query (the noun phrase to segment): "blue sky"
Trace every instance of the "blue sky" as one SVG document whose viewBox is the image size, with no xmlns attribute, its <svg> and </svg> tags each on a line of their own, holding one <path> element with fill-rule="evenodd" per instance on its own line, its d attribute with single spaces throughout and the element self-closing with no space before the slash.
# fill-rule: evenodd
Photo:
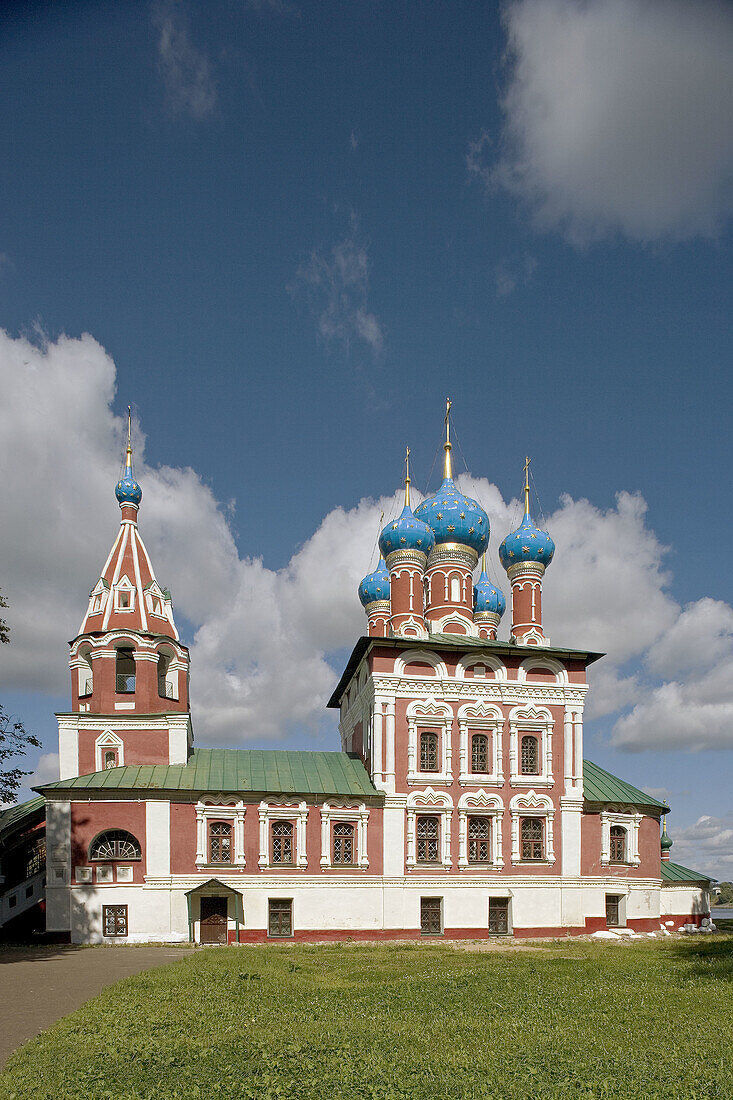
<svg viewBox="0 0 733 1100">
<path fill-rule="evenodd" d="M 37 673 L 27 672 L 32 640 L 71 637 L 114 533 L 117 514 L 103 475 L 116 461 L 121 415 L 128 402 L 135 408 L 145 500 L 140 520 L 161 580 L 181 572 L 187 536 L 201 542 L 200 601 L 173 587 L 179 615 L 210 687 L 229 670 L 250 699 L 251 642 L 205 606 L 225 608 L 224 590 L 252 591 L 256 558 L 270 599 L 300 601 L 296 581 L 334 603 L 333 615 L 309 611 L 291 656 L 308 682 L 307 637 L 323 657 L 316 680 L 323 688 L 362 625 L 350 583 L 369 568 L 380 504 L 398 485 L 405 443 L 411 446 L 415 485 L 425 491 L 440 438 L 445 395 L 453 396 L 459 471 L 466 465 L 494 506 L 494 555 L 529 452 L 544 514 L 555 521 L 557 593 L 548 592 L 549 634 L 563 644 L 608 647 L 616 678 L 602 689 L 618 703 L 588 722 L 588 755 L 640 784 L 669 791 L 682 854 L 731 877 L 733 837 L 728 782 L 733 723 L 730 588 L 731 375 L 733 16 L 728 4 L 679 0 L 522 0 L 514 4 L 330 3 L 224 0 L 129 3 L 4 4 L 0 12 L 0 195 L 0 325 L 6 332 L 0 363 L 23 436 L 0 452 L 3 470 L 17 470 L 18 522 L 1 538 L 16 653 L 3 653 L 2 696 L 53 745 L 52 708 L 65 705 L 65 651 L 50 649 Z M 307 745 L 334 733 L 301 698 L 301 706 L 265 725 L 259 742 Z M 43 540 L 48 481 L 67 467 L 73 480 L 47 499 L 78 507 L 77 532 Z M 36 554 L 47 599 L 38 603 L 25 547 L 31 538 L 69 549 L 65 574 Z M 648 508 L 633 519 L 619 519 L 617 493 L 639 493 Z M 28 389 L 33 357 L 42 373 L 57 364 L 41 402 Z M 254 733 L 237 736 L 229 710 L 210 737 L 255 744 Z M 345 580 L 317 587 L 333 551 L 335 537 Z M 665 741 L 667 714 L 688 720 L 690 754 L 680 732 Z M 155 494 L 182 517 L 155 529 Z M 574 569 L 587 607 L 568 612 Z M 272 602 L 261 601 L 251 627 L 265 631 Z M 605 619 L 613 644 L 606 646 L 592 617 Z M 76 373 L 79 357 L 93 364 L 84 384 Z M 229 638 L 229 654 L 217 650 L 216 630 Z M 638 616 L 616 613 L 625 600 Z"/>
</svg>

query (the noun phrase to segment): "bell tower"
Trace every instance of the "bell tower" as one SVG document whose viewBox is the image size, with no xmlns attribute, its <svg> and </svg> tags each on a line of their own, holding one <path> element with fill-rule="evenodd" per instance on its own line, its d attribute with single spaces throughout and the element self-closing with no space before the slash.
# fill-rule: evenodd
<svg viewBox="0 0 733 1100">
<path fill-rule="evenodd" d="M 180 640 L 174 621 L 170 591 L 159 585 L 138 528 L 138 514 L 143 492 L 133 474 L 130 411 L 128 407 L 128 430 L 123 472 L 114 490 L 121 510 L 120 528 L 91 596 L 77 636 L 70 644 L 71 712 L 58 715 L 61 779 L 130 764 L 185 763 L 193 740 L 188 693 L 190 653 Z"/>
</svg>

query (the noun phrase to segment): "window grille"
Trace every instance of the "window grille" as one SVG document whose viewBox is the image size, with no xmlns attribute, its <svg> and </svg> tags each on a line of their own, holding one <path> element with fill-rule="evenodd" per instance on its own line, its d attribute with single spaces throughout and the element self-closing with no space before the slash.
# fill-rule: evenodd
<svg viewBox="0 0 733 1100">
<path fill-rule="evenodd" d="M 420 735 L 420 771 L 429 772 L 438 772 L 438 734 L 433 731 L 423 731 Z"/>
<path fill-rule="evenodd" d="M 36 874 L 45 868 L 46 854 L 45 840 L 37 841 L 29 851 L 26 858 L 26 868 L 25 877 L 29 878 Z"/>
<path fill-rule="evenodd" d="M 617 895 L 606 895 L 606 922 L 609 927 L 617 927 L 621 924 L 620 917 L 620 907 L 621 897 Z"/>
<path fill-rule="evenodd" d="M 141 850 L 140 845 L 136 838 L 128 832 L 121 830 L 109 830 L 99 835 L 92 843 L 89 856 L 90 860 L 128 860 L 141 858 Z"/>
<path fill-rule="evenodd" d="M 526 775 L 537 775 L 539 772 L 539 742 L 537 737 L 532 735 L 522 736 L 521 745 L 521 774 Z"/>
<path fill-rule="evenodd" d="M 80 697 L 85 697 L 91 695 L 93 692 L 93 677 L 87 677 L 83 682 L 79 693 Z"/>
<path fill-rule="evenodd" d="M 626 862 L 626 830 L 621 826 L 612 826 L 610 830 L 610 862 L 615 863 L 622 863 Z"/>
<path fill-rule="evenodd" d="M 481 734 L 473 734 L 471 741 L 471 771 L 475 773 L 488 774 L 488 739 L 487 735 Z"/>
<path fill-rule="evenodd" d="M 509 898 L 489 898 L 489 925 L 488 929 L 490 934 L 499 934 L 503 935 L 508 934 L 509 928 L 508 916 L 509 902 Z"/>
<path fill-rule="evenodd" d="M 271 830 L 272 846 L 272 863 L 282 865 L 293 865 L 293 828 L 292 823 L 284 821 L 277 821 L 272 824 Z"/>
<path fill-rule="evenodd" d="M 107 770 L 117 768 L 117 754 L 115 750 L 109 750 L 104 752 L 104 769 Z"/>
<path fill-rule="evenodd" d="M 469 817 L 468 822 L 468 861 L 472 863 L 490 863 L 490 824 L 487 817 Z"/>
<path fill-rule="evenodd" d="M 116 652 L 116 692 L 119 694 L 134 693 L 136 681 L 135 670 L 135 662 L 132 648 L 119 648 Z"/>
<path fill-rule="evenodd" d="M 521 860 L 544 860 L 544 822 L 537 818 L 526 818 L 521 820 Z"/>
<path fill-rule="evenodd" d="M 354 858 L 354 826 L 347 823 L 336 823 L 333 828 L 333 863 L 341 865 L 353 865 L 355 861 Z"/>
<path fill-rule="evenodd" d="M 292 899 L 268 899 L 268 934 L 272 937 L 287 937 L 292 936 Z"/>
<path fill-rule="evenodd" d="M 423 863 L 439 862 L 439 821 L 437 817 L 429 816 L 419 816 L 417 820 L 417 861 Z"/>
<path fill-rule="evenodd" d="M 104 936 L 125 937 L 128 935 L 128 905 L 110 905 L 108 906 L 103 906 L 103 932 Z"/>
<path fill-rule="evenodd" d="M 442 898 L 438 897 L 421 897 L 421 931 L 423 935 L 438 935 L 442 934 Z"/>
<path fill-rule="evenodd" d="M 209 846 L 210 864 L 228 864 L 232 862 L 232 828 L 230 824 L 223 822 L 212 822 L 209 826 Z"/>
</svg>

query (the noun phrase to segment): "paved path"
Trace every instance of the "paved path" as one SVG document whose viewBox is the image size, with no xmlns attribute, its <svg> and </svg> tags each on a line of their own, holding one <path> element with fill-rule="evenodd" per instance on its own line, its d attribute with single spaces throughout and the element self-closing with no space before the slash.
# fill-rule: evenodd
<svg viewBox="0 0 733 1100">
<path fill-rule="evenodd" d="M 12 1051 L 48 1027 L 61 1017 L 75 1010 L 107 986 L 123 978 L 153 967 L 169 963 L 192 954 L 191 949 L 168 946 L 153 947 L 145 946 L 55 947 L 35 947 L 8 949 L 0 945 L 0 1069 Z"/>
</svg>

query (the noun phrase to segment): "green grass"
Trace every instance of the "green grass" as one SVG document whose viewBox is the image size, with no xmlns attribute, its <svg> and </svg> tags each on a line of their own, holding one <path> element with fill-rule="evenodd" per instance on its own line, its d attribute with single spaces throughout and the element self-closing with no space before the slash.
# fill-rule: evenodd
<svg viewBox="0 0 733 1100">
<path fill-rule="evenodd" d="M 182 961 L 120 982 L 17 1052 L 0 1078 L 0 1097 L 113 1100 L 220 1098 L 311 1100 L 462 1100 L 557 1097 L 709 1100 L 733 1097 L 730 1033 L 733 1022 L 733 935 L 677 941 L 612 944 L 562 941 L 528 950 L 476 953 L 420 943 L 413 946 L 266 946 L 195 951 Z"/>
</svg>

